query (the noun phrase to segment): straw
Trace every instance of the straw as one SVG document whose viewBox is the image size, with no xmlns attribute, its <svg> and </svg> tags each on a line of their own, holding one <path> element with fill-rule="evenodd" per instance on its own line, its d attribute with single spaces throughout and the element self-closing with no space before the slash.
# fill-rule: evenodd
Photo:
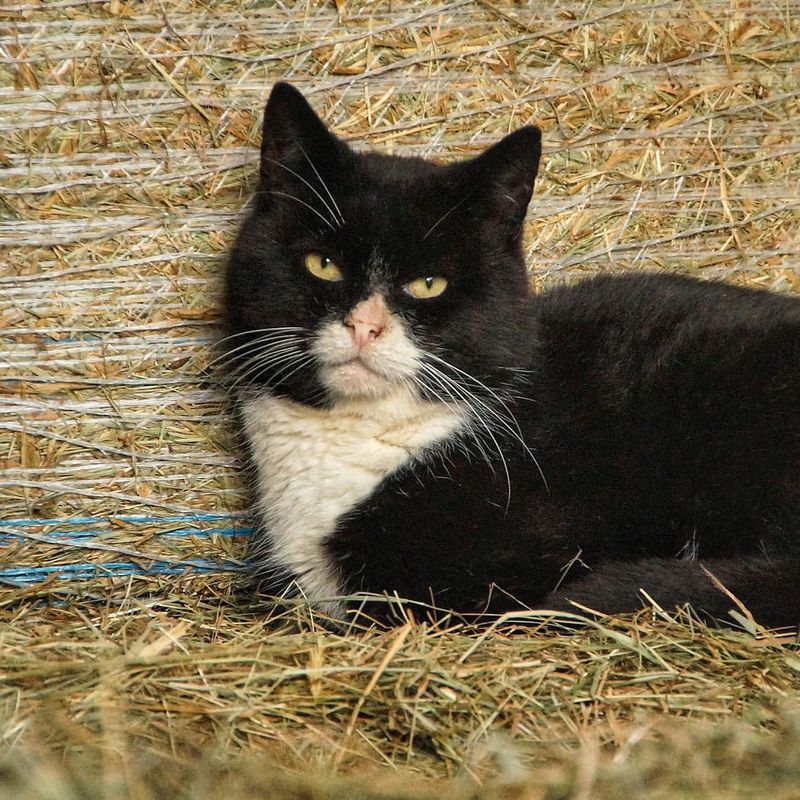
<svg viewBox="0 0 800 800">
<path fill-rule="evenodd" d="M 336 634 L 303 605 L 254 597 L 237 580 L 251 523 L 229 399 L 206 369 L 213 358 L 225 256 L 255 182 L 262 108 L 273 82 L 288 79 L 302 90 L 335 131 L 355 146 L 449 160 L 468 157 L 526 122 L 543 127 L 545 150 L 525 233 L 526 258 L 536 290 L 604 271 L 660 270 L 796 292 L 800 249 L 800 15 L 795 3 L 669 0 L 553 4 L 504 0 L 285 3 L 19 1 L 0 8 L 0 646 L 0 746 L 9 759 L 0 776 L 0 796 L 73 797 L 246 796 L 245 784 L 269 797 L 634 797 L 650 784 L 667 797 L 736 797 L 735 774 L 746 796 L 797 797 L 799 659 L 796 637 L 707 629 L 688 613 L 653 608 L 630 620 L 604 620 L 570 635 L 566 619 L 507 620 L 484 635 L 457 621 L 432 627 L 420 607 L 403 635 L 361 626 Z M 415 787 L 407 771 L 444 783 Z"/>
</svg>

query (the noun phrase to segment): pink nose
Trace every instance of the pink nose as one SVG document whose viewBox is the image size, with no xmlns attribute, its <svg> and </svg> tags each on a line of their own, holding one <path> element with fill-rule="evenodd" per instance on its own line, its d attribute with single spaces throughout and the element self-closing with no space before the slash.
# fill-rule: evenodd
<svg viewBox="0 0 800 800">
<path fill-rule="evenodd" d="M 388 310 L 382 298 L 378 294 L 373 296 L 357 304 L 345 317 L 344 324 L 348 329 L 354 343 L 360 348 L 379 337 L 386 327 L 388 322 Z"/>
</svg>

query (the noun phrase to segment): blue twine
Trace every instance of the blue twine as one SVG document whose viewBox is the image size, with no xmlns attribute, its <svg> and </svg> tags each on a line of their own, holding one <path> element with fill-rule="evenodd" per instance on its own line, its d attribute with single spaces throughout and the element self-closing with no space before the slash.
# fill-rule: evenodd
<svg viewBox="0 0 800 800">
<path fill-rule="evenodd" d="M 29 586 L 40 582 L 50 575 L 55 575 L 60 579 L 87 580 L 100 577 L 116 577 L 158 575 L 180 575 L 196 573 L 242 572 L 244 568 L 233 562 L 194 561 L 189 564 L 165 562 L 155 563 L 148 567 L 144 567 L 134 562 L 120 561 L 118 562 L 96 563 L 89 562 L 43 567 L 19 567 L 0 570 L 0 582 L 5 582 L 19 587 Z"/>
<path fill-rule="evenodd" d="M 0 583 L 19 588 L 41 582 L 51 574 L 62 580 L 86 580 L 97 577 L 120 577 L 136 575 L 178 575 L 188 572 L 206 573 L 242 571 L 243 567 L 233 562 L 216 562 L 191 559 L 179 562 L 162 561 L 143 557 L 150 565 L 144 566 L 132 561 L 97 563 L 88 562 L 49 566 L 24 566 L 0 568 Z M 57 529 L 47 534 L 48 538 L 59 539 L 65 542 L 101 539 L 116 532 L 108 526 L 109 518 L 132 524 L 211 522 L 235 522 L 248 516 L 244 512 L 232 513 L 194 512 L 185 514 L 163 516 L 138 514 L 103 517 L 90 516 L 35 519 L 20 518 L 0 521 L 0 527 L 7 529 L 0 533 L 0 547 L 25 538 L 23 529 L 18 533 L 7 528 L 34 528 L 54 525 Z M 217 526 L 202 529 L 181 527 L 159 533 L 157 536 L 209 538 L 216 535 L 228 538 L 250 536 L 254 530 L 248 526 Z M 66 530 L 65 526 L 92 525 L 105 522 L 103 528 Z"/>
</svg>

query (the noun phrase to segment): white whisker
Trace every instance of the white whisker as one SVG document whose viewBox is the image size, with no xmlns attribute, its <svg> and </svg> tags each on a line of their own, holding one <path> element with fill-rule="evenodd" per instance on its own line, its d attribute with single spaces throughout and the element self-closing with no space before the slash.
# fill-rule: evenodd
<svg viewBox="0 0 800 800">
<path fill-rule="evenodd" d="M 311 159 L 302 146 L 298 142 L 298 146 L 314 172 L 331 201 L 338 214 L 341 226 L 345 223 L 343 215 L 340 208 L 326 183 L 322 177 Z"/>
<path fill-rule="evenodd" d="M 273 362 L 278 361 L 287 356 L 297 353 L 298 349 L 296 346 L 287 344 L 279 348 L 274 348 L 270 346 L 266 346 L 256 349 L 239 363 L 233 366 L 229 371 L 231 375 L 235 375 L 257 363 L 262 366 L 268 366 Z"/>
<path fill-rule="evenodd" d="M 301 175 L 279 161 L 268 158 L 266 160 L 271 162 L 282 168 L 297 178 L 313 192 L 322 203 L 330 214 L 332 219 L 340 227 L 344 220 L 339 217 L 320 193 Z M 319 179 L 319 176 L 312 164 L 312 166 Z"/>
<path fill-rule="evenodd" d="M 312 357 L 303 351 L 299 351 L 279 355 L 272 358 L 267 357 L 254 359 L 247 369 L 241 373 L 231 385 L 232 390 L 244 381 L 252 382 L 253 377 L 271 370 L 270 374 L 266 376 L 266 381 L 268 385 L 272 385 L 276 375 L 276 369 L 278 375 L 285 369 L 293 366 L 299 361 L 305 359 L 312 360 Z"/>
<path fill-rule="evenodd" d="M 288 193 L 271 190 L 262 190 L 262 193 L 285 197 L 294 200 L 305 207 L 317 216 L 332 231 L 336 232 L 336 227 L 320 212 L 312 206 L 299 198 Z"/>
<path fill-rule="evenodd" d="M 458 398 L 467 408 L 471 413 L 472 420 L 483 428 L 493 441 L 497 453 L 504 465 L 507 480 L 509 503 L 511 491 L 510 478 L 504 456 L 496 439 L 492 434 L 488 424 L 477 411 L 475 405 L 478 400 L 473 394 L 443 373 L 431 365 L 423 365 L 428 375 L 436 380 L 444 389 L 450 397 Z M 475 442 L 482 456 L 493 473 L 495 472 L 492 460 L 473 430 L 472 431 Z"/>
<path fill-rule="evenodd" d="M 305 331 L 305 328 L 297 326 L 287 326 L 283 327 L 272 327 L 256 329 L 249 329 L 231 334 L 216 341 L 218 345 L 219 345 L 231 339 L 257 334 L 265 334 L 275 332 L 292 332 Z"/>
<path fill-rule="evenodd" d="M 498 442 L 491 429 L 492 425 L 521 444 L 526 453 L 534 463 L 547 490 L 549 486 L 539 463 L 525 440 L 519 423 L 506 402 L 497 392 L 475 377 L 445 360 L 431 353 L 425 353 L 426 357 L 453 371 L 458 381 L 430 363 L 423 363 L 420 368 L 430 376 L 435 376 L 439 385 L 446 384 L 449 396 L 457 395 L 470 409 L 475 420 L 491 439 L 503 464 L 509 483 L 509 503 L 511 491 L 510 478 L 506 461 Z M 465 380 L 489 395 L 486 399 L 479 396 L 465 384 Z M 490 400 L 497 405 L 499 409 L 490 404 Z"/>
<path fill-rule="evenodd" d="M 478 386 L 489 394 L 503 409 L 507 415 L 507 419 L 511 421 L 512 425 L 497 412 L 482 401 L 476 397 L 486 410 L 493 414 L 526 449 L 532 458 L 534 456 L 527 447 L 520 427 L 516 418 L 510 410 L 507 404 L 499 394 L 469 373 L 462 370 L 441 358 L 429 353 L 428 356 L 447 367 L 453 370 Z"/>
<path fill-rule="evenodd" d="M 440 371 L 430 365 L 422 365 L 424 373 L 442 389 L 453 404 L 466 407 L 477 420 L 481 422 L 478 418 L 469 395 L 464 393 L 461 388 Z M 491 471 L 495 474 L 494 464 L 482 441 L 473 429 L 472 434 L 472 441 L 477 448 L 479 454 Z M 447 402 L 432 386 L 423 384 L 424 388 L 432 393 L 443 402 Z M 467 447 L 465 442 L 465 452 L 469 452 Z M 452 394 L 455 390 L 456 395 Z"/>
<path fill-rule="evenodd" d="M 224 352 L 215 358 L 206 365 L 206 369 L 210 369 L 213 366 L 220 363 L 223 365 L 238 358 L 235 354 L 248 348 L 261 349 L 268 346 L 277 345 L 282 345 L 291 341 L 301 341 L 299 337 L 286 334 L 278 336 L 261 336 Z"/>
<path fill-rule="evenodd" d="M 305 359 L 300 362 L 298 366 L 293 369 L 279 380 L 275 380 L 278 376 L 279 373 L 273 376 L 274 383 L 272 385 L 276 387 L 285 382 L 298 371 L 314 361 L 314 357 L 308 354 Z"/>
<path fill-rule="evenodd" d="M 430 234 L 448 217 L 467 201 L 471 195 L 466 195 L 439 218 L 427 231 L 422 238 L 423 241 L 427 239 Z"/>
</svg>

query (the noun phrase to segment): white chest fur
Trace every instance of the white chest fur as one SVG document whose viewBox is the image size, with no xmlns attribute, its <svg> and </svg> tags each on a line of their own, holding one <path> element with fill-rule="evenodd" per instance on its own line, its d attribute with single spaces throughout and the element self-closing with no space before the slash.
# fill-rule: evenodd
<svg viewBox="0 0 800 800">
<path fill-rule="evenodd" d="M 338 404 L 330 409 L 315 409 L 284 399 L 266 396 L 247 401 L 243 406 L 245 428 L 257 470 L 258 506 L 268 534 L 267 551 L 254 554 L 268 568 L 283 568 L 294 574 L 300 591 L 309 601 L 336 616 L 342 610 L 333 598 L 342 593 L 341 577 L 322 546 L 325 538 L 333 532 L 340 517 L 368 498 L 387 476 L 452 436 L 463 425 L 463 416 L 445 404 L 423 403 L 404 394 L 373 400 L 361 400 Z"/>
</svg>

